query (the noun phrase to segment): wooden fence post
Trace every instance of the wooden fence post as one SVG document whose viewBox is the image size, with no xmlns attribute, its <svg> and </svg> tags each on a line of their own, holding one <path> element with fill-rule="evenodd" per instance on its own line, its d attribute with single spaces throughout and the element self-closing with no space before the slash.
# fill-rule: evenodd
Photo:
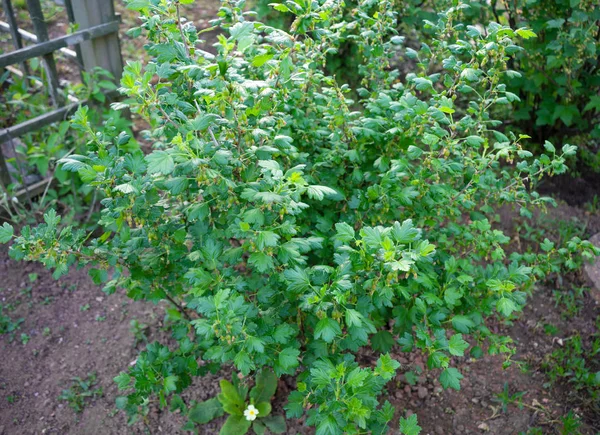
<svg viewBox="0 0 600 435">
<path fill-rule="evenodd" d="M 15 50 L 21 49 L 23 46 L 21 35 L 19 32 L 18 26 L 12 5 L 11 0 L 3 0 L 3 4 L 5 11 L 10 30 L 11 36 Z M 26 62 L 21 63 L 21 68 L 25 78 L 25 82 L 27 85 L 27 77 L 30 73 Z"/>
<path fill-rule="evenodd" d="M 43 56 L 43 62 L 46 72 L 48 83 L 48 90 L 52 101 L 55 106 L 61 105 L 62 99 L 59 93 L 59 86 L 57 70 L 53 54 L 51 53 Z M 27 0 L 27 5 L 30 17 L 31 17 L 35 32 L 38 39 L 38 43 L 42 43 L 49 40 L 47 29 L 42 9 L 40 4 L 40 0 Z"/>
<path fill-rule="evenodd" d="M 91 72 L 94 67 L 100 67 L 108 71 L 114 75 L 117 85 L 119 82 L 122 74 L 123 64 L 121 55 L 119 38 L 117 33 L 88 41 L 82 42 L 80 45 L 83 64 L 86 71 Z M 115 14 L 113 0 L 71 0 L 73 14 L 76 22 L 81 30 L 91 27 L 117 20 Z"/>
</svg>

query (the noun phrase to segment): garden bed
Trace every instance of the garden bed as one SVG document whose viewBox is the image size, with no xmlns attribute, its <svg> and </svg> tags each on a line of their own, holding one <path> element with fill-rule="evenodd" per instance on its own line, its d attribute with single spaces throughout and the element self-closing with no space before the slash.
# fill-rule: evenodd
<svg viewBox="0 0 600 435">
<path fill-rule="evenodd" d="M 115 399 L 119 394 L 113 378 L 133 362 L 147 340 L 169 343 L 168 335 L 161 330 L 165 307 L 130 300 L 123 294 L 106 295 L 89 278 L 85 270 L 76 271 L 56 282 L 41 265 L 17 263 L 8 258 L 6 246 L 0 247 L 0 297 L 4 316 L 23 321 L 15 331 L 1 336 L 0 349 L 4 361 L 0 367 L 0 434 L 72 434 L 179 433 L 186 419 L 178 414 L 160 410 L 156 403 L 151 406 L 147 421 L 128 426 L 126 416 L 115 409 Z M 465 376 L 460 391 L 442 390 L 434 372 L 418 373 L 424 365 L 423 357 L 416 353 L 404 354 L 397 349 L 391 355 L 403 364 L 397 377 L 389 384 L 387 397 L 396 408 L 417 413 L 424 434 L 463 434 L 474 433 L 511 434 L 527 433 L 534 428 L 541 428 L 542 433 L 558 433 L 563 424 L 561 418 L 573 411 L 584 418 L 588 427 L 579 428 L 583 434 L 595 434 L 600 428 L 600 418 L 582 410 L 567 386 L 548 386 L 548 376 L 541 370 L 541 364 L 548 354 L 561 345 L 561 339 L 578 332 L 586 338 L 597 332 L 595 321 L 600 311 L 587 294 L 574 302 L 581 309 L 573 318 L 565 318 L 565 306 L 556 304 L 551 287 L 540 287 L 518 319 L 511 324 L 494 324 L 495 331 L 510 335 L 516 342 L 518 351 L 511 366 L 503 370 L 504 356 L 486 356 L 479 360 L 460 358 L 452 362 Z M 73 386 L 72 377 L 85 378 L 94 373 L 97 381 L 89 387 L 90 397 L 84 398 L 80 413 L 69 406 L 70 402 L 58 397 L 68 388 L 78 395 L 86 392 Z M 219 375 L 196 379 L 184 396 L 186 400 L 205 400 L 217 394 Z M 588 231 L 600 231 L 600 216 L 587 214 L 581 209 L 563 206 L 556 213 L 563 219 L 589 217 Z M 313 429 L 305 429 L 301 421 L 290 421 L 288 433 L 312 433 Z M 287 385 L 280 381 L 276 409 L 283 406 Z M 218 420 L 202 428 L 202 433 L 217 434 Z M 368 365 L 375 360 L 363 353 L 360 357 L 361 364 Z M 567 293 L 574 284 L 565 281 L 559 291 Z M 553 334 L 548 333 L 549 325 L 554 325 Z M 131 327 L 132 320 L 143 326 Z"/>
</svg>

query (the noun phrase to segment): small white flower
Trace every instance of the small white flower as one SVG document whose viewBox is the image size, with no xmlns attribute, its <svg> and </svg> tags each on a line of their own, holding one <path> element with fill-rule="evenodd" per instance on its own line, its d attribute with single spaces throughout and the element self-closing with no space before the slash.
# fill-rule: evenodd
<svg viewBox="0 0 600 435">
<path fill-rule="evenodd" d="M 259 411 L 253 406 L 255 405 L 249 405 L 245 411 L 244 410 L 244 415 L 247 421 L 254 421 L 257 417 L 259 413 Z"/>
</svg>

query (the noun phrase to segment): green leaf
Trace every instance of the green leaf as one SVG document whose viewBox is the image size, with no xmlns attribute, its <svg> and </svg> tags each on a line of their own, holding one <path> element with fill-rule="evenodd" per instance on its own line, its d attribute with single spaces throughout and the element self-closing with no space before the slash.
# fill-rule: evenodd
<svg viewBox="0 0 600 435">
<path fill-rule="evenodd" d="M 263 54 L 255 56 L 251 62 L 254 67 L 259 67 L 263 65 L 268 61 L 273 58 L 273 54 L 265 53 L 267 54 Z"/>
<path fill-rule="evenodd" d="M 155 151 L 144 158 L 148 164 L 148 170 L 151 174 L 160 173 L 164 175 L 170 174 L 174 169 L 174 162 L 171 156 L 167 152 L 163 151 Z"/>
<path fill-rule="evenodd" d="M 373 349 L 380 352 L 385 353 L 389 352 L 395 343 L 394 336 L 388 331 L 383 330 L 379 331 L 371 337 L 371 341 Z"/>
<path fill-rule="evenodd" d="M 480 71 L 472 68 L 465 68 L 461 73 L 461 77 L 470 82 L 475 82 L 479 80 L 479 77 Z"/>
<path fill-rule="evenodd" d="M 256 252 L 252 254 L 248 259 L 248 263 L 253 265 L 256 269 L 258 271 L 262 273 L 266 272 L 273 269 L 274 265 L 273 258 L 267 254 L 263 252 Z"/>
<path fill-rule="evenodd" d="M 275 233 L 271 231 L 261 231 L 258 236 L 256 243 L 258 248 L 262 250 L 268 247 L 273 247 L 277 246 L 280 236 Z"/>
<path fill-rule="evenodd" d="M 259 413 L 258 416 L 259 418 L 268 416 L 271 413 L 272 407 L 270 403 L 265 401 L 266 402 L 259 402 L 259 403 L 255 405 Z"/>
<path fill-rule="evenodd" d="M 496 308 L 497 308 L 497 311 L 507 317 L 511 315 L 513 312 L 518 310 L 518 307 L 512 299 L 505 297 L 503 297 L 498 300 Z"/>
<path fill-rule="evenodd" d="M 279 354 L 278 361 L 281 366 L 286 370 L 298 366 L 299 363 L 298 358 L 301 352 L 297 349 L 291 348 L 284 348 Z"/>
<path fill-rule="evenodd" d="M 294 328 L 287 323 L 283 323 L 276 328 L 273 334 L 273 339 L 278 343 L 283 344 L 288 342 L 290 338 L 294 335 Z"/>
<path fill-rule="evenodd" d="M 424 78 L 415 78 L 414 81 L 416 89 L 422 91 L 429 90 L 433 90 L 433 83 L 431 80 Z"/>
<path fill-rule="evenodd" d="M 333 189 L 329 187 L 325 186 L 316 185 L 308 186 L 307 191 L 309 198 L 314 199 L 320 201 L 327 197 L 331 197 L 337 195 L 337 192 Z"/>
<path fill-rule="evenodd" d="M 459 333 L 452 336 L 448 343 L 448 349 L 450 353 L 455 356 L 464 356 L 464 351 L 468 348 L 469 344 L 462 338 L 462 334 Z"/>
<path fill-rule="evenodd" d="M 124 372 L 121 372 L 119 375 L 112 379 L 116 382 L 119 390 L 123 390 L 128 388 L 130 386 L 131 380 L 131 376 Z"/>
<path fill-rule="evenodd" d="M 124 183 L 114 187 L 114 191 L 115 190 L 119 191 L 125 194 L 134 193 L 138 192 L 137 191 L 134 186 L 130 183 Z M 95 180 L 95 176 L 94 174 L 94 178 Z"/>
<path fill-rule="evenodd" d="M 338 424 L 334 416 L 330 414 L 325 418 L 317 425 L 316 432 L 317 435 L 338 435 L 342 433 Z"/>
<path fill-rule="evenodd" d="M 191 407 L 188 414 L 188 418 L 192 421 L 198 424 L 204 424 L 209 422 L 215 418 L 221 416 L 224 412 L 223 408 L 221 404 L 216 397 L 211 399 L 198 403 Z"/>
<path fill-rule="evenodd" d="M 465 142 L 470 146 L 474 148 L 477 148 L 485 143 L 485 141 L 482 137 L 476 136 L 469 136 L 465 138 Z"/>
<path fill-rule="evenodd" d="M 221 435 L 243 435 L 247 433 L 251 426 L 252 422 L 247 420 L 243 415 L 230 415 L 225 422 L 221 429 L 219 433 Z"/>
<path fill-rule="evenodd" d="M 247 22 L 238 22 L 233 25 L 229 30 L 233 40 L 239 40 L 252 34 L 255 25 L 251 22 L 245 21 Z"/>
<path fill-rule="evenodd" d="M 336 336 L 340 335 L 342 331 L 338 322 L 332 319 L 325 317 L 318 322 L 316 326 L 314 335 L 316 339 L 320 338 L 329 343 L 333 341 Z"/>
<path fill-rule="evenodd" d="M 440 382 L 445 389 L 452 388 L 456 390 L 460 390 L 460 380 L 463 379 L 463 375 L 455 368 L 451 367 L 446 369 L 441 373 L 440 378 Z"/>
<path fill-rule="evenodd" d="M 452 324 L 455 330 L 464 333 L 468 333 L 475 325 L 473 321 L 469 318 L 463 315 L 457 315 L 452 318 Z"/>
<path fill-rule="evenodd" d="M 267 427 L 270 431 L 276 434 L 284 434 L 287 430 L 286 421 L 282 415 L 275 416 L 271 415 L 262 420 L 262 421 Z"/>
<path fill-rule="evenodd" d="M 291 11 L 290 10 L 287 6 L 286 6 L 282 4 L 276 3 L 271 3 L 268 5 L 273 7 L 273 9 L 274 9 L 280 12 L 286 13 Z"/>
<path fill-rule="evenodd" d="M 255 420 L 252 424 L 252 428 L 253 430 L 256 435 L 266 435 L 267 428 L 266 427 L 263 423 L 263 422 L 259 420 Z"/>
<path fill-rule="evenodd" d="M 422 429 L 418 424 L 417 418 L 416 414 L 412 414 L 407 418 L 400 417 L 400 433 L 404 435 L 419 435 Z"/>
<path fill-rule="evenodd" d="M 9 242 L 12 238 L 14 234 L 14 230 L 12 226 L 9 224 L 5 222 L 0 228 L 0 243 L 5 243 Z"/>
<path fill-rule="evenodd" d="M 288 284 L 288 289 L 294 293 L 301 293 L 306 291 L 311 288 L 311 284 L 310 279 L 308 275 L 305 270 L 297 267 L 293 269 L 287 269 L 283 274 Z"/>
<path fill-rule="evenodd" d="M 361 313 L 354 309 L 347 309 L 345 313 L 345 318 L 346 324 L 348 327 L 352 326 L 361 327 L 362 325 L 362 319 L 363 317 Z"/>
<path fill-rule="evenodd" d="M 353 388 L 357 388 L 363 386 L 364 382 L 369 376 L 369 372 L 360 368 L 361 367 L 356 367 L 353 371 L 348 374 L 347 381 L 347 385 Z"/>
<path fill-rule="evenodd" d="M 94 284 L 99 285 L 107 281 L 108 277 L 108 271 L 99 269 L 91 268 L 88 273 L 94 283 Z"/>
<path fill-rule="evenodd" d="M 355 230 L 348 223 L 343 222 L 341 223 L 336 223 L 335 226 L 337 234 L 336 237 L 340 242 L 346 243 L 352 241 L 355 237 Z"/>
<path fill-rule="evenodd" d="M 86 157 L 72 154 L 74 155 L 57 160 L 60 165 L 61 163 L 61 168 L 66 171 L 73 172 L 78 172 L 80 169 L 87 168 L 90 166 L 80 160 L 82 160 Z"/>
<path fill-rule="evenodd" d="M 402 365 L 397 361 L 391 358 L 390 354 L 385 354 L 381 355 L 377 362 L 375 370 L 375 374 L 382 377 L 385 381 L 389 381 L 395 376 L 396 370 Z"/>
<path fill-rule="evenodd" d="M 516 34 L 523 38 L 524 39 L 528 39 L 532 38 L 537 37 L 536 32 L 535 34 L 532 30 L 525 28 L 521 28 L 516 30 Z"/>
<path fill-rule="evenodd" d="M 223 379 L 220 382 L 221 393 L 218 397 L 220 402 L 222 405 L 231 404 L 236 406 L 240 408 L 244 407 L 244 402 L 237 389 L 232 383 L 227 380 Z"/>
<path fill-rule="evenodd" d="M 167 376 L 164 380 L 163 385 L 164 383 L 164 390 L 167 392 L 172 392 L 177 390 L 177 386 L 176 384 L 179 379 L 179 377 L 175 375 L 170 375 L 172 376 Z"/>
<path fill-rule="evenodd" d="M 276 391 L 278 379 L 274 372 L 267 368 L 263 368 L 258 374 L 256 378 L 256 384 L 254 388 L 250 391 L 250 396 L 254 401 L 254 403 L 266 402 L 270 402 Z"/>
</svg>

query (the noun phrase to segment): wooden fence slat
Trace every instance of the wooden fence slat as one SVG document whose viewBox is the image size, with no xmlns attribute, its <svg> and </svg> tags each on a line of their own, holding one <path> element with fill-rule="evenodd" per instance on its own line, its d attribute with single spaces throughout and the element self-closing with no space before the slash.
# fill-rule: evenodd
<svg viewBox="0 0 600 435">
<path fill-rule="evenodd" d="M 70 24 L 76 24 L 76 22 L 72 4 L 71 0 L 64 0 L 65 7 Z M 80 44 L 75 45 L 75 51 L 77 56 L 78 66 L 81 74 L 83 71 L 83 61 Z"/>
<path fill-rule="evenodd" d="M 0 149 L 0 183 L 5 187 L 11 184 L 12 181 L 11 178 L 6 161 L 1 148 Z"/>
<path fill-rule="evenodd" d="M 20 33 L 12 5 L 11 0 L 3 0 L 3 4 L 7 18 L 9 30 L 13 43 L 15 50 L 21 49 L 23 46 L 22 38 Z M 24 61 L 21 65 L 21 69 L 26 77 L 30 75 L 28 66 Z"/>
<path fill-rule="evenodd" d="M 38 42 L 36 35 L 22 29 L 18 29 L 18 32 L 22 40 L 30 41 L 36 43 Z M 68 48 L 61 48 L 60 51 L 65 56 L 72 58 L 76 60 L 77 56 L 76 52 Z M 11 28 L 12 28 L 10 24 L 6 22 L 0 21 L 0 30 L 4 31 L 11 32 Z"/>
<path fill-rule="evenodd" d="M 48 90 L 52 101 L 55 106 L 61 105 L 61 98 L 58 92 L 59 88 L 58 76 L 53 53 L 43 55 L 43 62 L 48 83 Z M 28 9 L 34 28 L 39 43 L 43 43 L 49 40 L 47 29 L 42 9 L 39 0 L 26 0 Z"/>
<path fill-rule="evenodd" d="M 118 32 L 109 35 L 86 42 L 80 44 L 83 62 L 86 71 L 90 72 L 96 67 L 100 67 L 112 73 L 118 85 L 122 74 L 123 64 L 120 47 Z M 90 28 L 106 22 L 118 21 L 112 0 L 70 0 L 75 20 L 81 29 Z"/>
<path fill-rule="evenodd" d="M 114 33 L 119 30 L 119 22 L 115 21 L 75 32 L 70 34 L 31 46 L 6 54 L 0 55 L 0 68 L 13 64 L 18 63 L 31 58 L 45 55 L 53 52 L 61 48 L 78 44 L 82 42 Z"/>
<path fill-rule="evenodd" d="M 15 138 L 32 131 L 37 130 L 45 126 L 55 122 L 64 120 L 82 104 L 87 103 L 85 101 L 80 103 L 75 103 L 64 106 L 14 126 L 13 126 L 0 130 L 0 144 L 12 138 Z"/>
</svg>

